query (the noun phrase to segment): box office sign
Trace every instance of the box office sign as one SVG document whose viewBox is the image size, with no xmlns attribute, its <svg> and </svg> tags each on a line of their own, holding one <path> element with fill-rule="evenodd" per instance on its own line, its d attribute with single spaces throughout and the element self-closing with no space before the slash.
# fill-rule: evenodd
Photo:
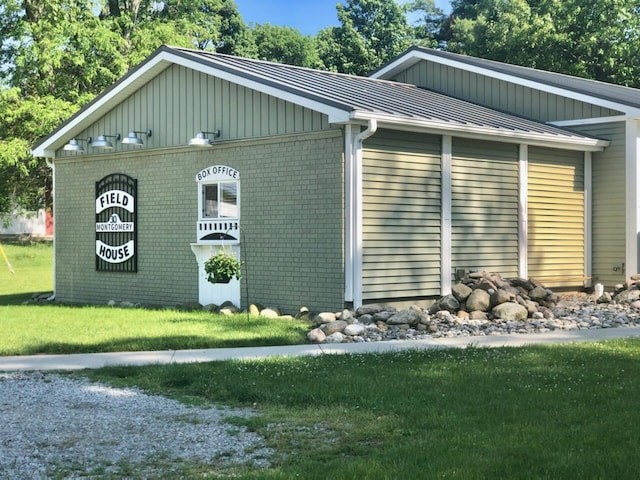
<svg viewBox="0 0 640 480">
<path fill-rule="evenodd" d="M 95 245 L 96 271 L 137 272 L 137 180 L 125 174 L 111 174 L 95 183 Z"/>
</svg>

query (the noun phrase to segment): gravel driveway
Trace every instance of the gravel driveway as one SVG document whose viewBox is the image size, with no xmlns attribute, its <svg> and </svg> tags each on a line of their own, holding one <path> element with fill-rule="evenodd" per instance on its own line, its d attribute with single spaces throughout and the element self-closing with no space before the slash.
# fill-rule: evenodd
<svg viewBox="0 0 640 480">
<path fill-rule="evenodd" d="M 248 410 L 192 407 L 160 396 L 148 395 L 138 390 L 115 388 L 81 379 L 73 379 L 55 374 L 31 373 L 0 373 L 0 479 L 27 479 L 105 477 L 164 478 L 186 462 L 203 462 L 220 465 L 236 462 L 249 462 L 258 466 L 265 466 L 270 453 L 259 436 L 244 429 L 224 423 L 224 416 L 251 416 Z"/>
</svg>

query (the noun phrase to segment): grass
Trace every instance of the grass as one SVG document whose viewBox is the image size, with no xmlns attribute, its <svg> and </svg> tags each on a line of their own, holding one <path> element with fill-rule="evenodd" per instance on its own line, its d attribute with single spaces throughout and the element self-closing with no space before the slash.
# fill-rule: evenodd
<svg viewBox="0 0 640 480">
<path fill-rule="evenodd" d="M 195 465 L 183 475 L 187 478 L 234 474 L 242 478 L 371 479 L 438 478 L 602 478 L 633 479 L 640 470 L 640 412 L 636 405 L 640 394 L 640 339 L 595 343 L 509 349 L 477 349 L 315 357 L 143 367 L 114 367 L 86 373 L 93 378 L 123 386 L 135 385 L 152 392 L 194 402 L 210 402 L 255 408 L 260 415 L 232 421 L 258 431 L 277 452 L 271 468 L 260 470 L 243 467 L 223 471 L 214 465 Z"/>
<path fill-rule="evenodd" d="M 193 403 L 252 407 L 258 414 L 248 418 L 228 418 L 228 422 L 259 432 L 275 452 L 270 468 L 191 464 L 164 478 L 209 478 L 217 476 L 275 479 L 303 478 L 308 479 L 502 478 L 517 479 L 542 478 L 598 478 L 635 479 L 640 468 L 640 409 L 636 408 L 640 392 L 640 338 L 596 343 L 510 349 L 476 349 L 312 357 L 138 367 L 117 367 L 74 373 L 121 386 L 137 386 L 151 392 Z M 34 292 L 51 290 L 51 245 L 3 244 L 17 275 L 13 277 L 0 265 L 0 354 L 55 353 L 302 343 L 307 327 L 303 323 L 241 316 L 223 317 L 202 312 L 86 307 L 20 305 Z M 119 464 L 121 475 L 136 479 L 135 466 Z"/>
<path fill-rule="evenodd" d="M 306 322 L 241 315 L 227 316 L 198 311 L 190 312 L 172 310 L 130 309 L 103 306 L 23 305 L 34 293 L 52 290 L 52 249 L 50 243 L 2 243 L 15 272 L 12 276 L 4 265 L 0 265 L 0 355 L 54 354 L 229 347 L 300 344 L 306 342 L 305 336 L 309 328 Z"/>
<path fill-rule="evenodd" d="M 2 241 L 0 244 L 5 252 L 8 260 L 14 269 L 15 274 L 11 273 L 0 253 L 0 305 L 13 304 L 19 304 L 30 299 L 33 293 L 53 291 L 53 272 L 52 268 L 53 254 L 51 242 L 12 242 Z"/>
</svg>

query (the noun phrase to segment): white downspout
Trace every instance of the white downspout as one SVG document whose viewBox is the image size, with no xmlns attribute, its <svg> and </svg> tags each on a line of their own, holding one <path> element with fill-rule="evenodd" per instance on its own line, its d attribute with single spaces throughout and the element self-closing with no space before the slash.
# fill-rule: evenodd
<svg viewBox="0 0 640 480">
<path fill-rule="evenodd" d="M 371 118 L 366 129 L 355 136 L 353 142 L 353 152 L 355 157 L 353 177 L 352 203 L 353 207 L 352 214 L 353 216 L 351 237 L 353 240 L 353 265 L 351 270 L 352 274 L 353 288 L 353 307 L 357 308 L 362 305 L 363 298 L 363 175 L 362 171 L 363 167 L 363 141 L 375 134 L 378 128 L 377 120 Z"/>
<path fill-rule="evenodd" d="M 56 238 L 55 217 L 56 209 L 55 205 L 56 201 L 55 188 L 55 164 L 51 158 L 45 158 L 45 162 L 52 172 L 52 189 L 51 193 L 53 205 L 53 209 L 52 216 L 54 220 L 53 243 L 53 294 L 46 300 L 54 300 L 56 295 Z"/>
</svg>

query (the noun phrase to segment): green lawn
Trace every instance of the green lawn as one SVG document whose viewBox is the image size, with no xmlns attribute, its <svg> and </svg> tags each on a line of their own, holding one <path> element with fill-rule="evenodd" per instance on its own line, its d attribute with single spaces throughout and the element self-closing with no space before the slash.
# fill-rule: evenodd
<svg viewBox="0 0 640 480">
<path fill-rule="evenodd" d="M 11 273 L 0 253 L 0 305 L 13 304 L 19 304 L 30 299 L 33 293 L 53 291 L 53 252 L 51 242 L 5 242 L 0 242 L 15 273 Z"/>
<path fill-rule="evenodd" d="M 116 367 L 73 373 L 123 386 L 139 386 L 145 390 L 191 402 L 253 407 L 258 414 L 250 418 L 231 418 L 227 421 L 258 431 L 276 452 L 269 469 L 257 470 L 240 466 L 224 468 L 218 465 L 194 464 L 170 478 L 209 478 L 220 475 L 239 478 L 304 479 L 540 478 L 635 479 L 640 468 L 640 339 L 594 343 L 508 349 L 475 349 L 313 357 L 138 367 Z M 141 350 L 302 343 L 308 327 L 302 322 L 237 316 L 227 317 L 200 312 L 20 304 L 34 292 L 51 290 L 51 247 L 47 245 L 3 245 L 17 273 L 14 278 L 2 264 L 0 271 L 0 355 L 15 354 Z M 134 468 L 123 464 L 122 469 L 129 477 Z"/>
<path fill-rule="evenodd" d="M 3 243 L 4 249 L 16 275 L 11 274 L 4 264 L 0 265 L 0 355 L 20 355 L 46 353 L 81 353 L 248 346 L 281 345 L 306 343 L 307 322 L 294 320 L 272 319 L 242 315 L 227 316 L 202 312 L 188 312 L 172 310 L 130 309 L 102 306 L 22 305 L 33 293 L 52 290 L 52 249 L 50 243 Z"/>
<path fill-rule="evenodd" d="M 556 478 L 567 479 L 636 479 L 640 470 L 640 417 L 640 339 L 596 343 L 510 349 L 477 349 L 315 357 L 130 368 L 109 368 L 86 373 L 93 378 L 121 385 L 138 385 L 146 390 L 195 402 L 208 402 L 254 407 L 259 414 L 251 419 L 231 419 L 260 433 L 277 452 L 272 468 L 261 470 L 238 468 L 224 471 L 213 465 L 194 465 L 180 478 L 200 478 L 218 475 L 237 476 L 241 478 L 306 479 L 413 479 L 450 478 L 508 479 Z"/>
</svg>

